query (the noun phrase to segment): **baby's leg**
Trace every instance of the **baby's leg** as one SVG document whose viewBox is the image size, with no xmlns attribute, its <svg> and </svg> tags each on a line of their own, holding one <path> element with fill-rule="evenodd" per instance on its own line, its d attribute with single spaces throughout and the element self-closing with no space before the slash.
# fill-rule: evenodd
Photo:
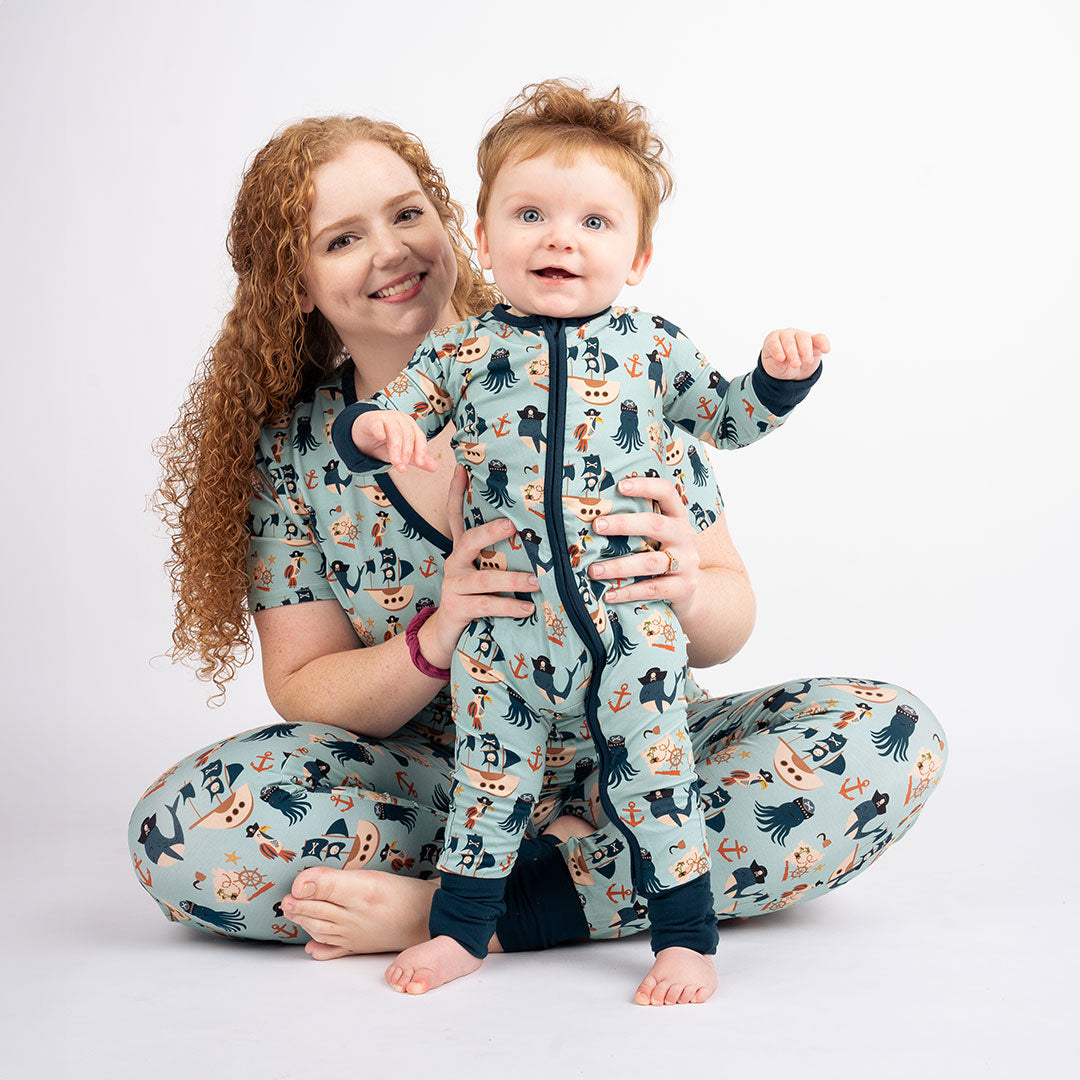
<svg viewBox="0 0 1080 1080">
<path fill-rule="evenodd" d="M 469 671 L 462 660 L 472 643 L 467 632 L 452 663 L 451 685 L 470 689 L 454 699 L 453 712 L 457 725 L 456 753 L 450 813 L 445 830 L 445 845 L 439 862 L 440 886 L 432 899 L 429 928 L 432 940 L 415 945 L 401 953 L 385 972 L 388 985 L 400 992 L 420 994 L 479 969 L 499 918 L 505 911 L 504 895 L 506 878 L 513 864 L 542 779 L 540 772 L 527 766 L 542 755 L 549 731 L 519 704 L 512 712 L 506 682 L 491 682 L 479 664 Z"/>
<path fill-rule="evenodd" d="M 685 642 L 677 636 L 673 641 L 655 634 L 669 654 L 657 653 L 649 641 L 640 641 L 638 650 L 602 672 L 596 720 L 600 729 L 592 734 L 605 746 L 608 813 L 614 824 L 617 819 L 636 858 L 636 892 L 647 901 L 656 961 L 634 995 L 639 1004 L 701 1003 L 717 988 L 712 956 L 718 938 L 709 884 L 709 857 L 699 799 L 683 694 L 685 675 Z M 664 605 L 656 605 L 647 618 L 663 623 L 668 614 Z M 630 703 L 617 693 L 627 685 L 639 687 Z"/>
</svg>

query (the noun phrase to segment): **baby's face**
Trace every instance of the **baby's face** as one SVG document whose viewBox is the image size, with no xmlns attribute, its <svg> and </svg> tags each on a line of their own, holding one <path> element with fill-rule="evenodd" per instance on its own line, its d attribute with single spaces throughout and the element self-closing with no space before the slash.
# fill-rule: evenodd
<svg viewBox="0 0 1080 1080">
<path fill-rule="evenodd" d="M 493 271 L 494 281 L 512 307 L 520 313 L 569 318 L 592 315 L 614 303 L 624 284 L 638 284 L 651 258 L 651 249 L 638 256 L 639 210 L 636 196 L 624 179 L 590 153 L 582 151 L 570 166 L 559 166 L 554 153 L 503 165 L 495 179 L 484 220 L 477 225 L 478 254 L 482 266 Z"/>
</svg>

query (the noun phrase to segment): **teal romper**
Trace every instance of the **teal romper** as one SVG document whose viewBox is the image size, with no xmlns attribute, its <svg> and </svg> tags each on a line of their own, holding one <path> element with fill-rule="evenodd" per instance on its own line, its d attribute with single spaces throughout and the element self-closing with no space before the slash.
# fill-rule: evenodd
<svg viewBox="0 0 1080 1080">
<path fill-rule="evenodd" d="M 590 523 L 599 515 L 633 510 L 641 504 L 618 492 L 618 482 L 683 462 L 690 436 L 721 447 L 742 447 L 775 429 L 820 373 L 800 384 L 774 380 L 760 367 L 732 384 L 711 366 L 676 325 L 636 308 L 610 308 L 589 318 L 563 319 L 514 315 L 503 305 L 425 338 L 404 372 L 370 402 L 347 407 L 334 424 L 333 441 L 344 466 L 361 477 L 386 465 L 359 453 L 351 441 L 351 424 L 364 409 L 386 406 L 414 415 L 429 439 L 452 419 L 456 454 L 468 471 L 466 528 L 505 516 L 517 526 L 514 536 L 481 555 L 485 565 L 537 574 L 540 583 L 537 610 L 524 619 L 475 619 L 462 636 L 451 667 L 452 712 L 457 731 L 453 794 L 430 930 L 448 934 L 476 956 L 483 956 L 503 907 L 503 884 L 542 789 L 544 748 L 553 730 L 578 728 L 592 739 L 600 772 L 597 800 L 630 849 L 636 890 L 650 900 L 653 951 L 675 945 L 712 953 L 716 942 L 708 847 L 686 720 L 687 641 L 668 602 L 605 604 L 605 583 L 588 577 L 590 563 L 612 553 L 598 549 Z M 669 437 L 664 420 L 677 425 Z"/>
</svg>

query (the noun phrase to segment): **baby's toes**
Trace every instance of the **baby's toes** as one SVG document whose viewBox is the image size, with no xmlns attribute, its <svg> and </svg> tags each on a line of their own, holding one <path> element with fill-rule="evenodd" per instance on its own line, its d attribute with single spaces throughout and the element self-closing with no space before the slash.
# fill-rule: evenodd
<svg viewBox="0 0 1080 1080">
<path fill-rule="evenodd" d="M 698 985 L 691 984 L 683 987 L 679 995 L 676 1003 L 681 1004 L 694 1003 L 696 1000 L 696 995 L 700 989 Z"/>
<path fill-rule="evenodd" d="M 648 974 L 642 981 L 635 993 L 635 1003 L 642 1005 L 650 1005 L 652 993 L 656 985 L 657 980 L 652 974 Z"/>
<path fill-rule="evenodd" d="M 433 972 L 429 969 L 425 968 L 419 968 L 412 972 L 410 977 L 405 986 L 405 992 L 411 995 L 418 995 L 426 993 L 431 989 Z"/>
<path fill-rule="evenodd" d="M 669 984 L 665 993 L 664 1000 L 664 1005 L 674 1005 L 680 1003 L 681 997 L 687 988 L 684 984 L 674 982 Z"/>
<path fill-rule="evenodd" d="M 655 986 L 650 996 L 650 1004 L 654 1006 L 660 1006 L 665 1004 L 667 993 L 672 984 L 669 979 L 661 979 Z"/>
</svg>

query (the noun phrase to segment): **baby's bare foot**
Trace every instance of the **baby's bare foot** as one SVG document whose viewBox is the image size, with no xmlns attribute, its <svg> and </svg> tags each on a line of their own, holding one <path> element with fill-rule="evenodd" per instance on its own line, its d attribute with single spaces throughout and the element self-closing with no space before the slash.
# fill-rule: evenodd
<svg viewBox="0 0 1080 1080">
<path fill-rule="evenodd" d="M 421 880 L 375 870 L 343 870 L 315 867 L 304 870 L 294 879 L 291 892 L 282 900 L 282 909 L 287 918 L 301 926 L 314 940 L 306 945 L 306 950 L 314 959 L 325 960 L 347 955 L 398 951 L 428 939 L 428 919 L 432 897 L 437 887 L 437 879 Z"/>
<path fill-rule="evenodd" d="M 441 935 L 405 950 L 386 968 L 385 977 L 388 985 L 397 992 L 419 995 L 453 980 L 472 973 L 481 966 L 482 961 L 470 953 L 454 939 L 445 935 Z"/>
<path fill-rule="evenodd" d="M 705 1002 L 713 993 L 717 985 L 717 978 L 712 958 L 687 948 L 671 947 L 659 951 L 652 967 L 635 993 L 635 1003 L 642 1005 L 667 1005 Z"/>
</svg>

